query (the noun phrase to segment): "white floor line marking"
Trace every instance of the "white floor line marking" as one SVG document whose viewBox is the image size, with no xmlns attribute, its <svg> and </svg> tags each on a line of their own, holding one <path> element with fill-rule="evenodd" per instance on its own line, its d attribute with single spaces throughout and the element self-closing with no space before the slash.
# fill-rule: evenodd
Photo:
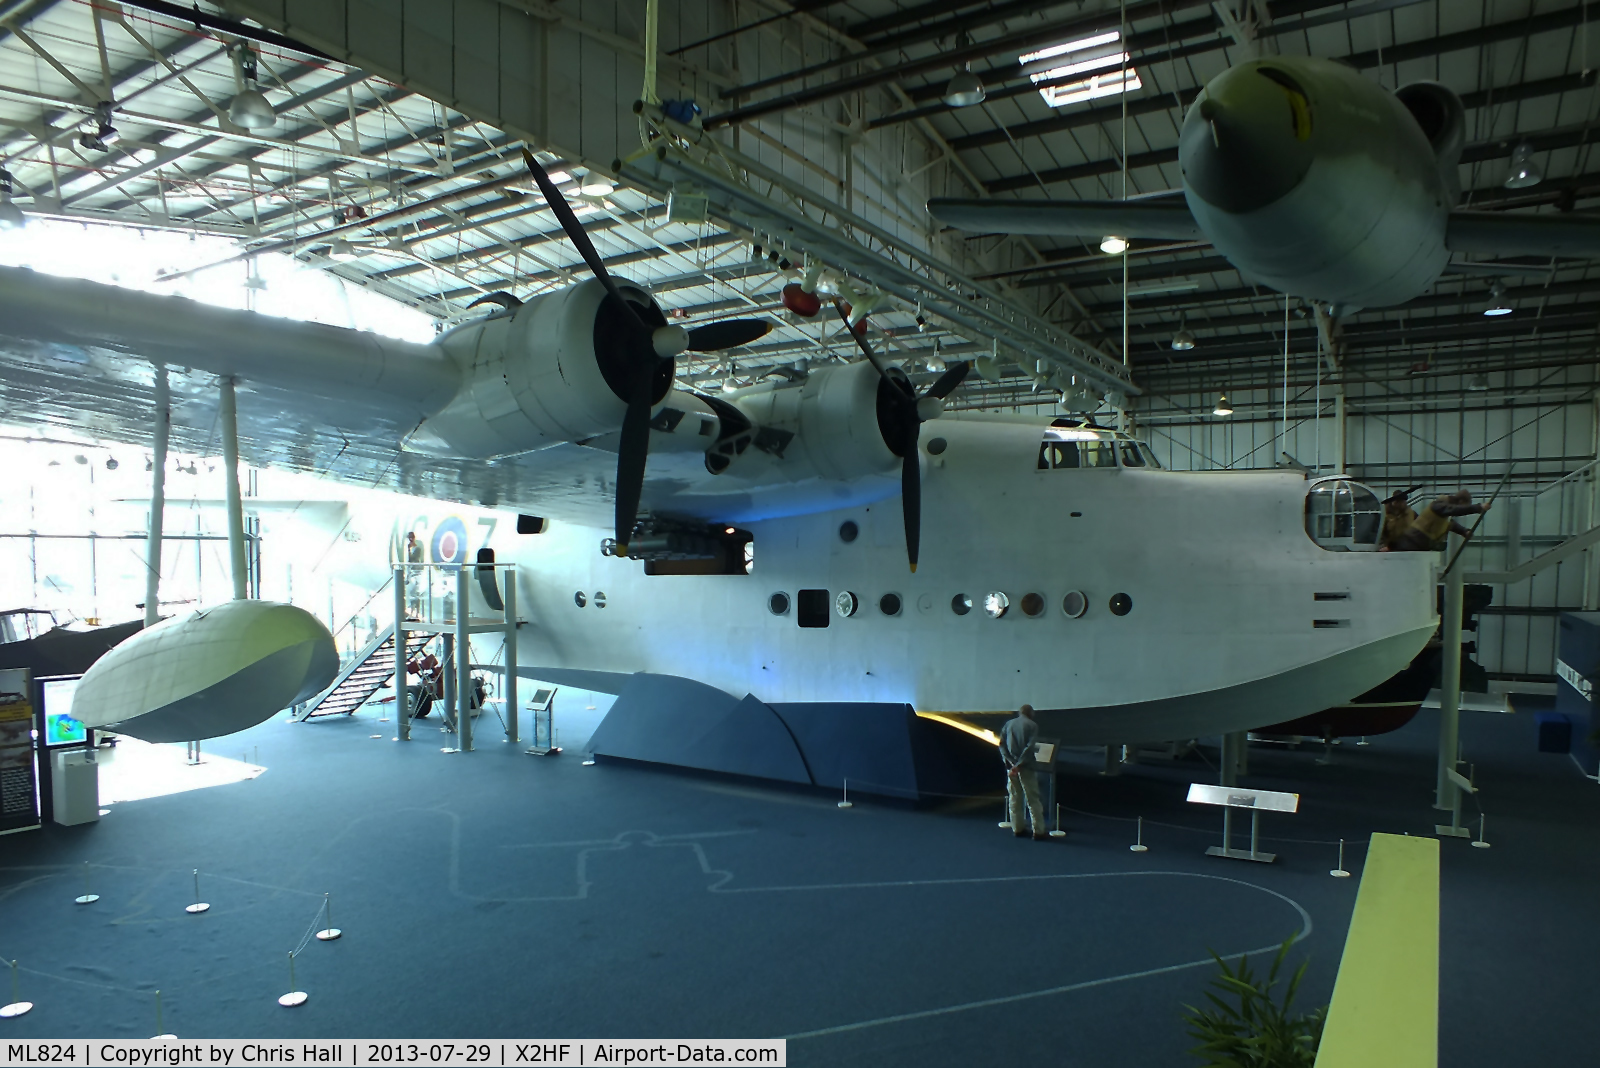
<svg viewBox="0 0 1600 1068">
<path fill-rule="evenodd" d="M 878 1018 L 781 1036 L 787 1040 L 814 1038 L 903 1022 L 1015 1003 L 1200 967 L 1214 962 L 1208 958 L 1053 987 Z M 741 888 L 719 891 L 729 893 L 769 890 L 781 892 L 820 889 L 890 888 L 1069 879 L 1102 878 L 1120 876 L 1165 876 L 1202 879 L 1228 883 L 1263 892 L 1290 905 L 1302 918 L 1302 928 L 1294 937 L 1300 943 L 1311 935 L 1314 925 L 1309 912 L 1295 900 L 1272 889 L 1242 880 L 1201 873 L 1166 871 L 1067 873 L 1055 875 L 1030 875 L 899 881 L 872 883 L 760 888 Z M 1277 951 L 1278 944 L 1223 955 L 1222 960 L 1231 960 L 1248 955 Z"/>
</svg>

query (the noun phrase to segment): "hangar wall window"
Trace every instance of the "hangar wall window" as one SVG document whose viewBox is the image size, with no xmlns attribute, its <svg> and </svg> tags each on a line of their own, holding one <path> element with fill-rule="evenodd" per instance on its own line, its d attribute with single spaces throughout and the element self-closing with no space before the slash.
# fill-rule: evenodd
<svg viewBox="0 0 1600 1068">
<path fill-rule="evenodd" d="M 1307 535 L 1321 547 L 1330 551 L 1371 551 L 1376 549 L 1383 513 L 1381 504 L 1376 494 L 1365 486 L 1345 479 L 1334 478 L 1317 483 L 1307 492 L 1305 506 L 1305 527 Z"/>
</svg>

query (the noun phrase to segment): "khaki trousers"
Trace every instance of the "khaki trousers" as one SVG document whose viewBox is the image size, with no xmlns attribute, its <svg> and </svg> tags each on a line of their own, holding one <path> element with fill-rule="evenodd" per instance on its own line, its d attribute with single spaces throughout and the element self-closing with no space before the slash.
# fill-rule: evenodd
<svg viewBox="0 0 1600 1068">
<path fill-rule="evenodd" d="M 1036 836 L 1044 835 L 1048 832 L 1039 792 L 1036 773 L 1024 766 L 1016 775 L 1007 774 L 1007 788 L 1010 818 L 1013 832 L 1020 835 L 1026 833 L 1023 828 L 1023 810 L 1026 803 L 1031 831 Z"/>
</svg>

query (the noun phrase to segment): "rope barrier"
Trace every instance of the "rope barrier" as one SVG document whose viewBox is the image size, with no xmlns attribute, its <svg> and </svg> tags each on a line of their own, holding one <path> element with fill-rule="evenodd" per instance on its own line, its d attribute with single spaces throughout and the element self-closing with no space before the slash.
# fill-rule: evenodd
<svg viewBox="0 0 1600 1068">
<path fill-rule="evenodd" d="M 1203 828 L 1154 820 L 1138 816 L 1117 816 L 1077 809 L 1066 805 L 1060 805 L 1065 811 L 1086 817 L 1124 823 L 1142 821 L 1147 825 L 1211 836 L 1215 835 L 1215 828 Z M 946 798 L 991 801 L 1004 799 L 1004 793 L 966 794 L 919 790 L 917 795 Z M 1339 839 L 1326 840 L 1262 835 L 1259 840 L 1285 843 L 1335 846 L 1339 844 Z M 905 791 L 904 787 L 856 779 L 858 786 L 873 786 L 892 791 Z"/>
</svg>

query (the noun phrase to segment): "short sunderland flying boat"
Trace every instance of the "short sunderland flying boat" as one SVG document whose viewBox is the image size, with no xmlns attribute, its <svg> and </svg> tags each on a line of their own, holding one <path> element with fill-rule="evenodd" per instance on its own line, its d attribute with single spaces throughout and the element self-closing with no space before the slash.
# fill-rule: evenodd
<svg viewBox="0 0 1600 1068">
<path fill-rule="evenodd" d="M 1046 734 L 1074 743 L 1115 743 L 1218 734 L 1291 718 L 1361 694 L 1408 663 L 1435 630 L 1433 556 L 1374 552 L 1382 512 L 1376 494 L 1342 477 L 1308 481 L 1289 471 L 1180 473 L 1161 470 L 1145 445 L 1083 421 L 941 411 L 961 365 L 921 392 L 878 358 L 820 368 L 803 378 L 712 397 L 675 386 L 673 357 L 698 335 L 670 325 L 648 291 L 612 281 L 557 191 L 531 166 L 597 278 L 521 302 L 513 299 L 423 345 L 6 268 L 0 270 L 0 399 L 8 411 L 115 440 L 140 443 L 151 434 L 153 364 L 171 375 L 176 445 L 201 452 L 211 437 L 219 377 L 237 383 L 241 454 L 246 461 L 488 510 L 481 546 L 518 565 L 519 657 L 525 675 L 615 693 L 643 679 L 691 680 L 699 692 L 793 707 L 903 707 L 971 729 L 991 727 L 1023 701 L 1036 706 Z M 740 322 L 702 327 L 705 348 L 739 343 L 757 331 Z M 457 517 L 445 563 L 465 563 L 472 539 Z"/>
<path fill-rule="evenodd" d="M 1342 63 L 1311 57 L 1276 56 L 1241 63 L 1212 79 L 1189 108 L 1180 131 L 1179 158 L 1184 196 L 1139 198 L 1119 201 L 933 199 L 929 212 L 947 225 L 978 232 L 1208 241 L 1249 281 L 1333 307 L 1334 313 L 1402 304 L 1427 291 L 1447 268 L 1451 253 L 1592 257 L 1600 254 L 1600 217 L 1568 213 L 1536 215 L 1459 209 L 1458 161 L 1465 141 L 1463 103 L 1449 88 L 1432 82 L 1412 83 L 1392 93 Z"/>
</svg>

